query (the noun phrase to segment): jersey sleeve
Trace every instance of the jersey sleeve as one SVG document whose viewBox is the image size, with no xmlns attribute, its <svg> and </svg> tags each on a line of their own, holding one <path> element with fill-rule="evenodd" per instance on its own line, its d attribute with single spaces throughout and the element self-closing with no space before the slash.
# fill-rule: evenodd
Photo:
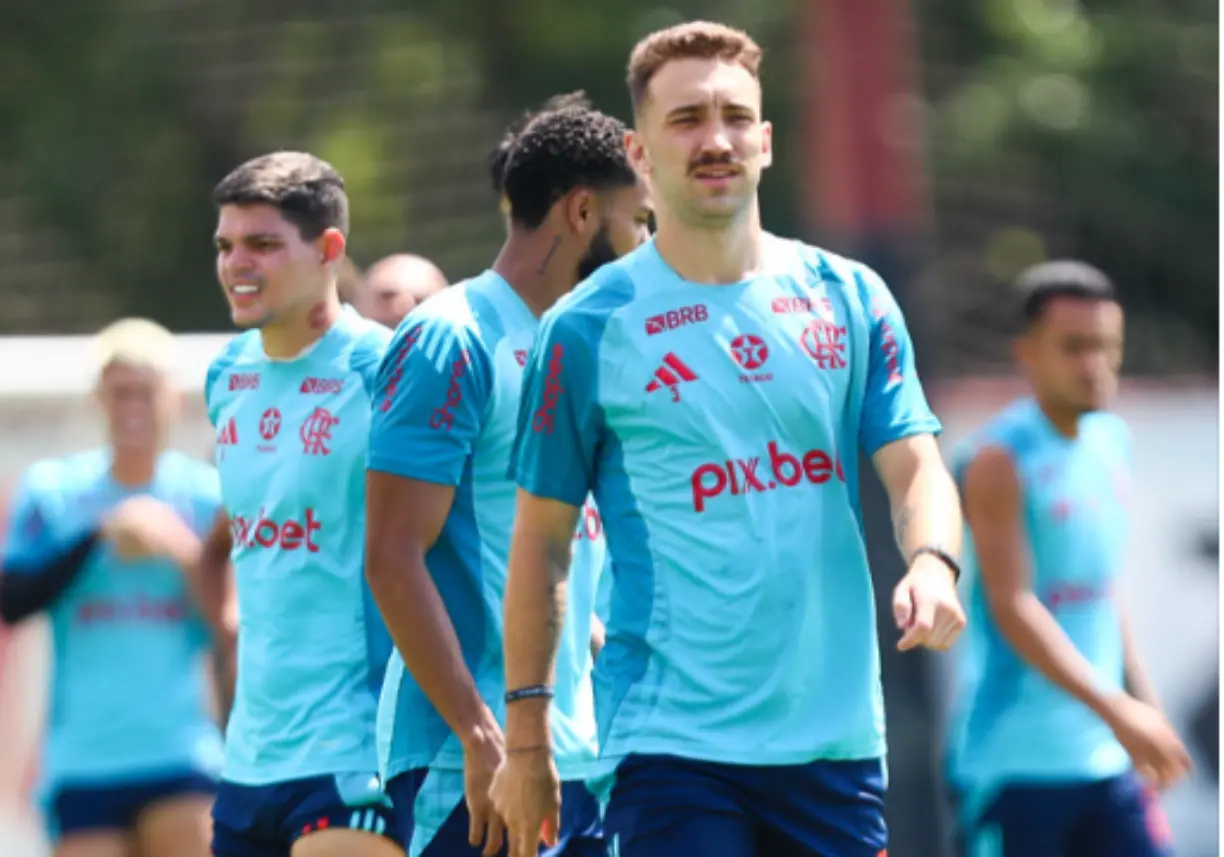
<svg viewBox="0 0 1224 857">
<path fill-rule="evenodd" d="M 602 412 L 597 399 L 599 330 L 587 330 L 580 313 L 555 310 L 546 314 L 526 368 L 510 474 L 521 488 L 534 495 L 581 507 L 594 484 L 597 450 L 603 427 Z"/>
<path fill-rule="evenodd" d="M 457 486 L 480 431 L 491 388 L 491 367 L 488 352 L 468 324 L 434 315 L 408 321 L 398 330 L 382 361 L 375 380 L 367 465 L 368 469 L 439 484 Z"/>
<path fill-rule="evenodd" d="M 10 508 L 5 535 L 2 565 L 5 573 L 18 573 L 25 568 L 38 565 L 52 557 L 61 544 L 55 536 L 48 517 L 49 511 L 35 471 L 31 469 L 24 475 L 20 482 Z"/>
<path fill-rule="evenodd" d="M 860 424 L 860 445 L 871 456 L 883 446 L 906 437 L 921 434 L 938 434 L 942 428 L 929 406 L 916 371 L 912 342 L 901 310 L 881 278 L 868 268 L 863 267 L 855 274 L 859 293 L 868 316 L 869 337 L 867 374 Z"/>
</svg>

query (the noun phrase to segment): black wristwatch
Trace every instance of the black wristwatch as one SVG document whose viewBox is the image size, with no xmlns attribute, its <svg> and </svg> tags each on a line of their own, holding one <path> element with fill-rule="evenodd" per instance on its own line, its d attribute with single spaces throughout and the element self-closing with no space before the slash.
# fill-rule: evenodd
<svg viewBox="0 0 1224 857">
<path fill-rule="evenodd" d="M 923 545 L 916 549 L 910 557 L 910 564 L 919 556 L 925 554 L 933 556 L 942 562 L 952 571 L 955 581 L 959 582 L 961 574 L 961 568 L 957 559 L 944 549 L 936 545 Z"/>
</svg>

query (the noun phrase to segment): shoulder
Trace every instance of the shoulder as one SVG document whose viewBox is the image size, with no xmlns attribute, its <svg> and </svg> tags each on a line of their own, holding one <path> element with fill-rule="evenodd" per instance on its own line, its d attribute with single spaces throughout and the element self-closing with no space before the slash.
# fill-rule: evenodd
<svg viewBox="0 0 1224 857">
<path fill-rule="evenodd" d="M 389 352 L 399 350 L 420 352 L 429 357 L 444 357 L 458 351 L 468 352 L 469 356 L 485 357 L 488 352 L 492 317 L 496 315 L 493 300 L 487 289 L 481 288 L 483 278 L 479 277 L 453 285 L 420 305 L 407 316 L 396 331 Z"/>
<path fill-rule="evenodd" d="M 598 347 L 611 321 L 634 300 L 638 291 L 634 273 L 636 252 L 614 262 L 606 264 L 566 295 L 544 314 L 541 320 L 541 338 L 558 339 L 587 346 L 593 351 Z"/>
<path fill-rule="evenodd" d="M 1019 471 L 1011 450 L 999 443 L 986 443 L 976 449 L 967 461 L 959 480 L 967 517 L 974 519 L 974 510 L 995 509 L 1002 511 L 1012 507 L 1022 495 Z"/>
<path fill-rule="evenodd" d="M 355 311 L 346 308 L 346 315 L 343 322 L 346 326 L 346 343 L 344 351 L 344 359 L 349 371 L 358 374 L 368 392 L 372 389 L 379 366 L 393 337 L 392 331 L 383 325 L 358 315 Z"/>
<path fill-rule="evenodd" d="M 208 369 L 208 380 L 210 385 L 228 370 L 251 362 L 251 354 L 262 351 L 259 342 L 259 332 L 255 330 L 248 330 L 232 338 L 211 362 Z"/>
<path fill-rule="evenodd" d="M 1036 450 L 1041 441 L 1041 434 L 1033 418 L 1034 405 L 1030 400 L 1022 399 L 1014 402 L 994 415 L 963 444 L 954 458 L 954 473 L 960 475 L 985 454 L 987 458 L 1004 454 L 1015 468 Z"/>
<path fill-rule="evenodd" d="M 862 305 L 872 318 L 878 319 L 888 315 L 896 309 L 896 304 L 891 292 L 884 280 L 874 269 L 862 262 L 795 239 L 786 239 L 770 236 L 783 255 L 793 255 L 807 270 L 809 276 L 814 276 L 824 285 L 837 287 L 843 290 L 848 298 Z"/>
<path fill-rule="evenodd" d="M 27 468 L 20 481 L 20 493 L 29 501 L 75 493 L 97 483 L 107 470 L 107 458 L 102 449 L 84 451 L 63 456 L 38 460 Z"/>
<path fill-rule="evenodd" d="M 224 391 L 235 391 L 258 388 L 258 378 L 254 375 L 250 378 L 230 378 L 238 373 L 248 372 L 255 373 L 262 361 L 262 347 L 257 330 L 249 330 L 234 337 L 211 362 L 207 372 L 204 389 L 205 398 L 211 419 L 213 415 L 213 409 L 220 393 Z"/>
</svg>

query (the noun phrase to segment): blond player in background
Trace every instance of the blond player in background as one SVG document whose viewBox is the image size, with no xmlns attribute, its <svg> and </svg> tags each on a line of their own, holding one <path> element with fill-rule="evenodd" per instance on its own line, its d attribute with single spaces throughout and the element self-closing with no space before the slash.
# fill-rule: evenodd
<svg viewBox="0 0 1224 857">
<path fill-rule="evenodd" d="M 42 794 L 57 857 L 192 857 L 207 854 L 207 814 L 220 762 L 220 734 L 209 713 L 204 651 L 211 645 L 224 651 L 231 636 L 218 615 L 206 619 L 198 605 L 207 602 L 195 573 L 203 534 L 212 526 L 219 508 L 219 488 L 213 468 L 167 449 L 167 439 L 181 404 L 170 377 L 175 341 L 167 330 L 146 320 L 129 319 L 112 324 L 97 336 L 97 392 L 108 442 L 99 448 L 32 464 L 21 479 L 11 509 L 0 577 L 0 618 L 12 626 L 46 612 L 53 640 L 51 703 L 41 763 Z"/>
</svg>

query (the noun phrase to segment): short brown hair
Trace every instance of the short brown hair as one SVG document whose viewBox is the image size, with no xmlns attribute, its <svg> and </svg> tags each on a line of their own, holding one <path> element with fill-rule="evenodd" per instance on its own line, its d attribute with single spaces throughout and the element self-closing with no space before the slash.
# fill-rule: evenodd
<svg viewBox="0 0 1224 857">
<path fill-rule="evenodd" d="M 301 152 L 281 151 L 261 156 L 243 163 L 226 176 L 214 189 L 213 200 L 218 205 L 269 205 L 278 209 L 285 219 L 296 226 L 305 240 L 314 240 L 327 229 L 334 228 L 347 235 L 349 228 L 349 206 L 343 178 L 330 164 L 311 154 Z"/>
<path fill-rule="evenodd" d="M 758 78 L 763 49 L 745 32 L 722 24 L 704 21 L 682 23 L 653 33 L 640 40 L 631 53 L 628 65 L 627 80 L 634 109 L 638 109 L 645 100 L 647 87 L 654 76 L 667 62 L 686 59 L 719 60 L 740 65 Z"/>
</svg>

